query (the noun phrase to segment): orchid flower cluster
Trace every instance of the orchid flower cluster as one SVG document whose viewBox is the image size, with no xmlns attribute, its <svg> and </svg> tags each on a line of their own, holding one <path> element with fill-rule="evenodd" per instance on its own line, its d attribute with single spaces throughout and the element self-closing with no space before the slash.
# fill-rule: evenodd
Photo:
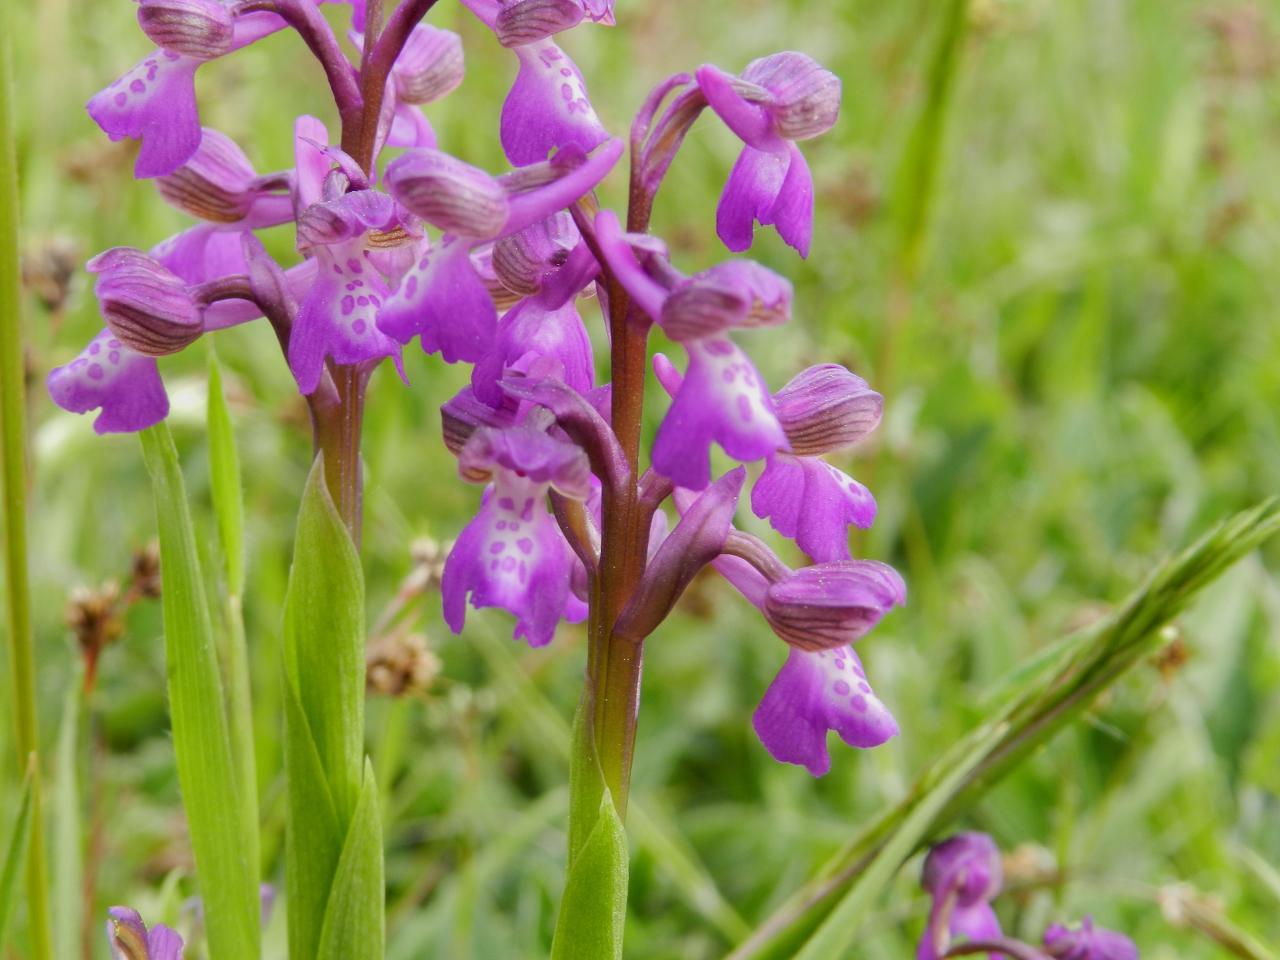
<svg viewBox="0 0 1280 960">
<path fill-rule="evenodd" d="M 455 633 L 463 628 L 467 606 L 503 608 L 516 618 L 515 635 L 536 647 L 550 642 L 559 622 L 591 619 L 590 692 L 599 697 L 605 673 L 624 683 L 620 737 L 633 737 L 641 642 L 658 627 L 701 567 L 712 565 L 760 611 L 789 652 L 754 716 L 754 728 L 771 755 L 820 775 L 828 771 L 827 731 L 860 748 L 881 744 L 897 732 L 896 721 L 875 695 L 852 645 L 906 595 L 892 567 L 850 555 L 848 528 L 870 526 L 877 508 L 869 490 L 822 458 L 859 442 L 879 424 L 883 399 L 859 376 L 833 363 L 811 367 L 772 392 L 733 332 L 785 324 L 792 311 L 792 284 L 759 263 L 734 258 L 687 276 L 662 241 L 646 232 L 655 195 L 691 125 L 709 107 L 743 143 L 718 205 L 716 230 L 729 251 L 749 249 L 756 224 L 770 226 L 803 257 L 810 248 L 814 207 L 813 181 L 798 142 L 826 132 L 839 115 L 840 82 L 803 53 L 786 52 L 755 60 L 736 76 L 709 65 L 665 80 L 645 101 L 631 131 L 630 207 L 624 223 L 592 194 L 626 149 L 595 114 L 578 68 L 553 37 L 582 21 L 613 23 L 612 0 L 463 0 L 518 60 L 518 75 L 501 111 L 500 140 L 512 170 L 495 176 L 442 151 L 421 108 L 454 90 L 464 77 L 460 37 L 419 21 L 432 3 L 404 0 L 372 42 L 364 21 L 382 14 L 353 1 L 350 41 L 364 52 L 360 69 L 349 60 L 313 0 L 141 0 L 137 19 L 158 48 L 88 103 L 90 114 L 110 137 L 140 139 L 135 174 L 201 223 L 149 250 L 115 247 L 88 261 L 106 326 L 75 360 L 49 374 L 49 392 L 68 411 L 98 410 L 97 432 L 138 431 L 166 417 L 168 404 L 157 362 L 211 332 L 264 318 L 272 325 L 300 391 L 311 405 L 319 449 L 334 457 L 326 423 L 351 423 L 370 371 L 416 337 L 425 353 L 472 364 L 471 384 L 442 407 L 445 440 L 466 480 L 485 486 L 479 511 L 458 538 L 443 575 L 444 617 Z M 314 116 L 294 121 L 295 168 L 260 175 L 237 143 L 200 123 L 193 85 L 199 67 L 288 26 L 298 31 L 325 69 L 344 129 L 338 142 Z M 752 512 L 797 544 L 811 563 L 793 570 L 764 542 L 732 524 L 748 476 L 742 465 L 712 478 L 712 446 L 736 462 L 764 464 L 749 492 Z M 684 368 L 658 353 L 652 371 L 671 399 L 642 473 L 638 452 L 649 337 L 655 325 L 686 354 Z M 601 383 L 579 302 L 594 293 L 604 315 L 611 347 L 610 382 Z M 299 262 L 283 266 L 269 255 L 254 231 L 293 222 Z"/>
<path fill-rule="evenodd" d="M 1005 956 L 1019 960 L 1138 960 L 1139 954 L 1133 942 L 1122 934 L 1096 927 L 1088 916 L 1075 929 L 1055 923 L 1046 930 L 1039 948 L 1004 936 L 991 903 L 1001 890 L 1003 879 L 1001 853 L 990 835 L 968 831 L 951 837 L 933 847 L 925 859 L 921 883 L 932 902 L 925 931 L 917 952 L 917 960 L 941 960 L 946 957 L 988 953 L 993 959 Z"/>
</svg>

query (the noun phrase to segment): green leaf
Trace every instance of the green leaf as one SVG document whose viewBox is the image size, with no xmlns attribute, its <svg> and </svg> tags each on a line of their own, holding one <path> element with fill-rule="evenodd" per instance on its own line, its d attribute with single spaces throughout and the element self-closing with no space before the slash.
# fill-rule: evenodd
<svg viewBox="0 0 1280 960">
<path fill-rule="evenodd" d="M 371 762 L 366 761 L 360 798 L 349 828 L 334 878 L 320 939 L 318 960 L 382 960 L 384 953 L 384 884 L 380 800 Z"/>
<path fill-rule="evenodd" d="M 297 691 L 340 823 L 347 824 L 355 810 L 362 783 L 365 664 L 364 584 L 360 563 L 354 544 L 331 499 L 324 477 L 322 457 L 317 455 L 303 494 L 286 602 L 284 631 L 287 674 Z"/>
<path fill-rule="evenodd" d="M 317 956 L 330 890 L 343 846 L 343 831 L 325 780 L 324 773 L 299 696 L 291 680 L 285 678 L 285 759 L 288 794 L 286 853 L 286 899 L 290 956 L 298 960 L 309 960 Z"/>
<path fill-rule="evenodd" d="M 1162 645 L 1162 627 L 1179 614 L 1197 594 L 1231 566 L 1280 529 L 1280 508 L 1273 499 L 1224 521 L 1183 552 L 1160 565 L 1144 585 L 1106 618 L 1056 648 L 1056 654 L 1043 662 L 997 712 L 994 721 L 1004 733 L 992 742 L 983 726 L 952 746 L 928 767 L 905 798 L 857 836 L 730 955 L 730 960 L 790 960 L 883 852 L 908 830 L 917 837 L 906 848 L 942 829 L 967 810 L 1024 759 L 1084 713 L 1096 698 Z M 926 830 L 916 831 L 916 815 L 922 808 L 931 812 Z"/>
<path fill-rule="evenodd" d="M 211 492 L 225 564 L 228 590 L 234 595 L 242 597 L 244 588 L 243 507 L 240 466 L 231 418 L 225 399 L 218 360 L 210 349 L 207 413 Z"/>
<path fill-rule="evenodd" d="M 231 419 L 225 400 L 217 357 L 210 346 L 207 418 L 211 491 L 222 550 L 227 588 L 224 615 L 220 618 L 226 629 L 219 636 L 233 760 L 236 765 L 246 833 L 243 840 L 250 863 L 257 865 L 260 859 L 259 819 L 251 689 L 247 647 L 241 603 L 244 585 L 243 508 L 240 466 Z"/>
<path fill-rule="evenodd" d="M 243 960 L 259 956 L 259 895 L 256 863 L 251 862 L 245 840 L 252 827 L 245 822 L 220 673 L 193 528 L 176 450 L 165 422 L 140 433 L 147 468 L 151 476 L 158 522 L 163 582 L 162 600 L 171 720 L 177 768 L 207 921 L 211 960 Z"/>
<path fill-rule="evenodd" d="M 552 946 L 552 960 L 620 960 L 622 953 L 628 882 L 628 850 L 625 831 L 610 796 L 606 791 L 601 801 L 595 823 L 569 871 Z"/>
<path fill-rule="evenodd" d="M 0 867 L 0 952 L 5 946 L 8 923 L 18 896 L 15 889 L 19 870 L 26 855 L 29 836 L 33 793 L 33 766 L 29 770 L 24 782 L 18 814 L 10 834 L 3 863 Z"/>
</svg>

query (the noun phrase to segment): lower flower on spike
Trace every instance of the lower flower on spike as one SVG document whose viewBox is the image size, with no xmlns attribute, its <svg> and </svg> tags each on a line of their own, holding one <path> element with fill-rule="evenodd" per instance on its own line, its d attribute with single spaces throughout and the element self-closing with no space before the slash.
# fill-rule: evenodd
<svg viewBox="0 0 1280 960">
<path fill-rule="evenodd" d="M 921 884 L 932 900 L 927 927 L 917 952 L 917 960 L 939 960 L 948 950 L 954 937 L 963 937 L 973 940 L 991 940 L 1001 936 L 1001 928 L 990 903 L 1002 887 L 1002 865 L 999 851 L 992 838 L 983 833 L 969 832 L 956 835 L 933 847 L 925 859 Z"/>
<path fill-rule="evenodd" d="M 753 727 L 766 749 L 778 761 L 803 765 L 813 776 L 821 776 L 829 771 L 831 763 L 826 744 L 828 730 L 835 730 L 847 744 L 859 748 L 874 748 L 898 734 L 899 728 L 891 713 L 875 694 L 867 681 L 860 659 L 850 646 L 809 653 L 794 647 L 753 715 Z"/>
<path fill-rule="evenodd" d="M 95 337 L 75 360 L 50 372 L 47 383 L 50 394 L 56 404 L 69 412 L 84 413 L 94 409 L 102 410 L 94 423 L 94 430 L 99 434 L 137 431 L 153 425 L 167 417 L 169 402 L 154 358 L 142 355 L 124 346 L 110 330 L 104 330 Z"/>
</svg>

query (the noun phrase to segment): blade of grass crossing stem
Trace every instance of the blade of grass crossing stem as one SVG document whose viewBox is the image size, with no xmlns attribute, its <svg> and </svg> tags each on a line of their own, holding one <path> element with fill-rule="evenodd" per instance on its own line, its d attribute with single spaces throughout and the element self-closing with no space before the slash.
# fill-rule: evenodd
<svg viewBox="0 0 1280 960">
<path fill-rule="evenodd" d="M 259 819 L 250 675 L 242 605 L 244 584 L 243 505 L 240 465 L 231 418 L 225 399 L 219 365 L 211 347 L 209 369 L 207 415 L 211 493 L 222 552 L 227 589 L 225 614 L 226 634 L 222 639 L 222 660 L 233 758 L 237 769 L 246 833 L 247 857 L 256 870 L 260 860 Z"/>
<path fill-rule="evenodd" d="M 145 459 L 152 481 L 158 521 L 163 582 L 162 600 L 171 721 L 177 767 L 207 922 L 211 960 L 242 960 L 259 956 L 259 896 L 256 863 L 250 861 L 247 839 L 252 830 L 245 820 L 238 769 L 235 764 L 222 681 L 185 489 L 174 444 L 165 422 L 140 433 Z"/>
<path fill-rule="evenodd" d="M 26 517 L 26 380 L 21 325 L 21 283 L 19 263 L 19 208 L 12 71 L 12 38 L 24 35 L 7 27 L 10 4 L 0 10 L 0 469 L 3 487 L 3 532 L 5 547 L 5 622 L 12 682 L 14 740 L 20 771 L 27 769 L 31 757 L 38 757 L 39 743 L 37 723 L 34 643 L 30 617 Z M 47 867 L 42 823 L 38 758 L 31 786 L 30 837 L 26 873 L 26 893 L 31 960 L 48 960 L 52 957 Z"/>
<path fill-rule="evenodd" d="M 59 920 L 54 932 L 55 953 L 59 960 L 77 960 L 80 956 L 84 903 L 82 849 L 82 823 L 78 777 L 80 710 L 83 687 L 78 672 L 65 693 L 56 754 L 52 804 L 53 828 L 54 911 Z"/>
<path fill-rule="evenodd" d="M 0 869 L 0 953 L 5 949 L 8 925 L 11 918 L 13 907 L 19 898 L 16 891 L 19 869 L 26 855 L 28 845 L 34 793 L 33 787 L 34 779 L 30 770 L 23 785 L 19 808 L 5 848 L 5 856 Z"/>
<path fill-rule="evenodd" d="M 365 668 L 364 584 L 358 554 L 329 494 L 320 457 L 316 458 L 303 495 L 285 608 L 286 764 L 288 775 L 288 847 L 290 954 L 295 960 L 313 960 L 317 957 L 381 960 L 384 919 L 380 807 L 375 781 L 363 755 Z"/>
<path fill-rule="evenodd" d="M 628 851 L 625 831 L 609 793 L 605 790 L 595 822 L 569 870 L 552 945 L 551 960 L 621 960 L 628 882 Z"/>
<path fill-rule="evenodd" d="M 924 836 L 935 833 L 962 814 L 1018 764 L 1083 713 L 1104 692 L 1163 643 L 1161 628 L 1185 609 L 1192 599 L 1227 569 L 1280 529 L 1280 509 L 1274 499 L 1222 522 L 1185 551 L 1161 564 L 1144 585 L 1101 621 L 1063 645 L 1058 655 L 1044 662 L 1039 670 L 1025 676 L 1021 688 L 994 715 L 1006 732 L 994 742 L 982 743 L 983 731 L 975 731 L 942 754 L 922 774 L 909 795 L 850 842 L 821 871 L 768 918 L 751 937 L 730 954 L 730 960 L 792 960 L 801 946 L 923 804 L 938 805 Z M 952 778 L 957 768 L 969 770 L 959 781 Z M 969 766 L 980 745 L 978 763 Z"/>
</svg>

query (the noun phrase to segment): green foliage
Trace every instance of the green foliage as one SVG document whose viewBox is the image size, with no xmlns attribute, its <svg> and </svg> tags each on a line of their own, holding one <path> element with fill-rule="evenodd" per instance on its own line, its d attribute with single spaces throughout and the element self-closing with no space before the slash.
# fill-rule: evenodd
<svg viewBox="0 0 1280 960">
<path fill-rule="evenodd" d="M 240 792 L 250 786 L 240 783 L 234 758 L 224 692 L 193 527 L 176 450 L 166 423 L 141 432 L 144 456 L 152 480 L 162 563 L 165 654 L 174 754 L 198 872 L 212 960 L 250 960 L 259 954 L 259 919 L 257 865 L 245 840 L 257 828 L 246 821 Z"/>
<path fill-rule="evenodd" d="M 14 907 L 21 899 L 18 890 L 18 878 L 23 862 L 26 858 L 29 840 L 34 778 L 30 770 L 24 779 L 17 815 L 9 832 L 3 860 L 0 864 L 0 949 L 5 949 L 9 922 Z"/>
<path fill-rule="evenodd" d="M 316 458 L 303 494 L 285 608 L 285 669 L 288 866 L 290 955 L 298 960 L 308 958 L 374 960 L 383 956 L 383 876 L 380 801 L 372 770 L 363 755 L 364 693 L 364 582 L 355 546 L 332 501 L 324 478 L 322 458 Z"/>
<path fill-rule="evenodd" d="M 585 841 L 570 864 L 551 952 L 552 960 L 621 960 L 623 953 L 623 934 L 626 912 L 629 861 L 626 833 L 607 789 L 601 800 L 599 809 Z"/>
</svg>

